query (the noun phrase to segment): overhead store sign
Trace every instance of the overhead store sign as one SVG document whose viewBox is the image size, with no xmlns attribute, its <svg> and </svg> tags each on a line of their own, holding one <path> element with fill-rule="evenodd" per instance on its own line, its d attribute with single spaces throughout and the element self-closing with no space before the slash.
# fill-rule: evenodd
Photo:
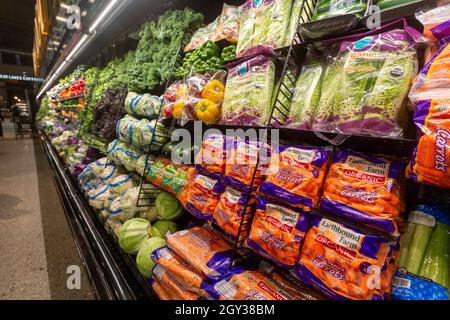
<svg viewBox="0 0 450 320">
<path fill-rule="evenodd" d="M 39 78 L 26 76 L 14 75 L 0 74 L 0 79 L 13 80 L 24 81 L 39 82 L 43 82 L 43 78 Z"/>
</svg>

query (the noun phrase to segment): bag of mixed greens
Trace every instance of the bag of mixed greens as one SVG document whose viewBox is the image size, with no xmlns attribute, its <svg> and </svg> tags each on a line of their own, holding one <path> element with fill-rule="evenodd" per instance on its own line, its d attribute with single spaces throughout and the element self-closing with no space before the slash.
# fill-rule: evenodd
<svg viewBox="0 0 450 320">
<path fill-rule="evenodd" d="M 233 63 L 226 66 L 229 72 L 226 85 L 224 101 L 222 105 L 222 123 L 226 124 L 241 125 L 265 125 L 269 119 L 271 106 L 271 99 L 274 86 L 275 71 L 275 67 L 269 56 L 260 55 L 246 61 Z"/>
<path fill-rule="evenodd" d="M 292 0 L 248 0 L 241 7 L 242 12 L 240 24 L 239 37 L 237 48 L 237 57 L 252 55 L 283 46 L 285 43 L 286 36 L 291 14 Z"/>
<path fill-rule="evenodd" d="M 414 209 L 409 215 L 406 232 L 401 236 L 401 249 L 398 264 L 398 269 L 393 281 L 392 295 L 395 299 L 402 300 L 448 300 L 449 276 L 449 269 L 448 265 L 450 242 L 450 220 L 449 209 L 444 206 L 423 204 Z"/>
</svg>

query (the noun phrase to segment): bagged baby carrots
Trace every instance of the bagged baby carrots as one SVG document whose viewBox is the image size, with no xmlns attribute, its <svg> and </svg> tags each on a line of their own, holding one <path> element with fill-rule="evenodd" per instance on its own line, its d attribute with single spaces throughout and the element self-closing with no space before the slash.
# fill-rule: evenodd
<svg viewBox="0 0 450 320">
<path fill-rule="evenodd" d="M 189 189 L 194 180 L 197 173 L 195 167 L 189 167 L 191 168 L 187 169 L 186 175 L 183 179 L 182 181 L 180 178 L 180 183 L 174 183 L 175 188 L 173 189 L 174 193 L 178 195 L 178 199 L 183 206 L 186 207 L 186 204 L 189 193 Z"/>
<path fill-rule="evenodd" d="M 188 211 L 195 216 L 201 219 L 210 219 L 215 210 L 218 203 L 220 195 L 223 191 L 224 187 L 220 179 L 210 177 L 198 173 L 187 187 L 187 193 L 185 206 Z"/>
<path fill-rule="evenodd" d="M 258 170 L 256 171 L 253 186 L 255 189 L 264 181 L 266 172 L 268 168 L 270 160 L 270 151 L 267 145 L 264 150 L 261 150 L 261 143 L 254 141 L 249 141 L 248 139 L 236 138 L 234 142 L 234 146 L 231 150 L 229 161 L 227 161 L 225 173 L 225 182 L 232 187 L 242 191 L 248 191 L 252 182 L 252 178 L 259 158 Z"/>
<path fill-rule="evenodd" d="M 212 217 L 212 222 L 221 228 L 231 239 L 236 240 L 245 207 L 248 201 L 247 212 L 243 223 L 241 232 L 247 234 L 249 230 L 249 225 L 251 217 L 250 213 L 254 212 L 256 203 L 256 199 L 251 195 L 249 200 L 246 192 L 241 192 L 231 187 L 227 186 L 221 195 L 217 206 Z"/>
<path fill-rule="evenodd" d="M 303 296 L 291 290 L 286 290 L 280 284 L 259 271 L 247 270 L 241 267 L 236 267 L 221 279 L 216 281 L 206 281 L 202 284 L 205 290 L 214 300 L 304 300 Z"/>
<path fill-rule="evenodd" d="M 308 211 L 319 203 L 320 194 L 326 174 L 331 154 L 330 150 L 323 148 L 317 148 L 294 146 L 284 146 L 279 148 L 278 152 L 274 152 L 268 175 L 267 180 L 260 185 L 259 192 L 269 197 L 275 198 Z"/>
<path fill-rule="evenodd" d="M 177 300 L 178 297 L 176 297 L 166 288 L 157 280 L 154 278 L 153 277 L 150 281 L 150 284 L 152 288 L 154 293 L 158 296 L 160 300 Z"/>
<path fill-rule="evenodd" d="M 200 296 L 190 291 L 185 287 L 169 272 L 159 265 L 157 263 L 152 271 L 154 277 L 161 285 L 164 289 L 163 294 L 164 297 L 169 296 L 171 300 L 199 300 Z"/>
<path fill-rule="evenodd" d="M 371 157 L 352 152 L 341 152 L 335 154 L 334 159 L 325 182 L 323 195 L 319 206 L 329 212 L 392 234 L 398 234 L 397 222 L 404 210 L 404 206 L 402 184 L 398 181 L 402 176 L 404 166 L 399 163 L 378 158 Z"/>
<path fill-rule="evenodd" d="M 202 143 L 202 147 L 196 157 L 196 169 L 204 174 L 210 175 L 214 177 L 219 178 L 225 173 L 225 169 L 226 163 L 233 145 L 233 138 L 220 134 L 212 134 L 206 137 L 205 137 Z"/>
<path fill-rule="evenodd" d="M 171 250 L 177 254 L 196 270 L 205 276 L 211 278 L 218 278 L 222 276 L 228 271 L 231 261 L 232 247 L 213 231 L 204 227 L 194 227 L 190 229 L 177 232 L 167 237 L 167 245 Z"/>
<path fill-rule="evenodd" d="M 300 260 L 295 269 L 297 276 L 308 285 L 312 286 L 331 299 L 343 299 L 370 300 L 374 299 L 380 286 L 378 282 L 381 270 L 389 253 L 390 247 L 386 240 L 380 237 L 366 234 L 330 220 L 313 215 L 312 220 L 312 227 L 308 232 L 304 241 Z"/>
<path fill-rule="evenodd" d="M 298 261 L 300 253 L 300 248 L 304 237 L 309 227 L 309 216 L 297 208 L 290 207 L 259 197 L 255 216 L 253 220 L 249 236 L 247 240 L 247 246 L 263 256 L 272 260 L 277 264 L 283 267 L 294 267 Z"/>
<path fill-rule="evenodd" d="M 155 263 L 159 265 L 171 274 L 184 288 L 199 295 L 206 295 L 201 288 L 201 284 L 205 277 L 201 275 L 191 266 L 183 259 L 168 248 L 167 247 L 163 247 L 158 249 L 151 254 L 151 258 Z"/>
</svg>

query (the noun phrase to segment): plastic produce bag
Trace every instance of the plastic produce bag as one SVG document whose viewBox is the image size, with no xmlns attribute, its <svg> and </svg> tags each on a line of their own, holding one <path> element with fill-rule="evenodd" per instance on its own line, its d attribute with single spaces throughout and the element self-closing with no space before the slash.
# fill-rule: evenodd
<svg viewBox="0 0 450 320">
<path fill-rule="evenodd" d="M 409 98 L 415 103 L 414 122 L 419 131 L 419 142 L 407 171 L 408 176 L 412 177 L 415 181 L 445 188 L 450 188 L 450 101 L 449 97 L 450 93 L 450 79 L 448 75 L 448 69 L 450 65 L 450 46 L 448 36 L 447 36 L 450 31 L 450 16 L 448 20 L 430 29 L 433 37 L 438 42 L 439 48 L 437 52 L 420 72 L 409 94 Z M 437 18 L 439 18 L 439 12 L 436 12 Z"/>
<path fill-rule="evenodd" d="M 190 229 L 181 231 L 168 236 L 166 240 L 168 247 L 191 265 L 196 270 L 208 278 L 216 279 L 226 274 L 231 263 L 232 247 L 213 231 L 204 227 L 194 227 Z"/>
<path fill-rule="evenodd" d="M 128 190 L 136 186 L 137 186 L 137 181 L 133 178 L 136 178 L 131 174 L 122 174 L 113 179 L 109 185 L 110 187 L 110 191 L 111 195 L 117 196 L 122 194 Z"/>
<path fill-rule="evenodd" d="M 129 114 L 136 116 L 144 116 L 150 118 L 155 118 L 158 116 L 158 112 L 162 102 L 162 98 L 148 94 L 143 94 L 143 95 L 132 92 L 129 92 L 125 100 L 125 111 Z"/>
<path fill-rule="evenodd" d="M 323 19 L 342 15 L 347 14 L 354 14 L 362 18 L 367 7 L 367 0 L 319 0 L 317 3 L 314 16 L 313 16 L 312 20 L 319 20 Z"/>
<path fill-rule="evenodd" d="M 416 18 L 421 22 L 424 27 L 423 35 L 432 43 L 427 49 L 425 60 L 427 62 L 434 57 L 440 48 L 448 43 L 448 39 L 447 37 L 450 26 L 448 21 L 450 21 L 450 4 L 446 4 L 448 5 L 443 5 L 425 12 L 421 11 L 416 13 Z"/>
<path fill-rule="evenodd" d="M 273 261 L 278 265 L 288 268 L 294 267 L 299 258 L 301 245 L 306 233 L 309 228 L 309 217 L 301 210 L 259 197 L 255 216 L 253 220 L 249 236 L 246 243 L 248 247 L 263 256 Z"/>
<path fill-rule="evenodd" d="M 324 69 L 324 65 L 321 63 L 311 63 L 304 66 L 301 71 L 300 75 L 297 80 L 287 123 L 290 128 L 309 129 L 315 115 L 316 109 L 320 99 L 320 94 L 322 86 L 322 78 Z"/>
<path fill-rule="evenodd" d="M 291 14 L 292 0 L 264 0 L 260 1 L 248 0 L 240 7 L 242 12 L 240 24 L 239 37 L 237 49 L 237 57 L 256 54 L 266 50 L 282 47 L 285 43 Z"/>
<path fill-rule="evenodd" d="M 319 207 L 329 212 L 383 231 L 392 234 L 398 234 L 398 222 L 405 209 L 403 184 L 401 182 L 404 166 L 400 163 L 383 159 L 366 156 L 357 153 L 341 151 L 335 154 L 332 164 L 325 182 L 323 195 Z"/>
<path fill-rule="evenodd" d="M 123 195 L 119 195 L 113 199 L 109 207 L 108 214 L 109 212 L 109 218 L 114 221 L 124 222 L 132 218 L 136 215 L 136 210 L 130 209 L 121 209 L 122 205 L 122 201 Z"/>
<path fill-rule="evenodd" d="M 218 21 L 215 29 L 209 38 L 212 42 L 217 42 L 221 40 L 225 40 L 231 43 L 237 43 L 239 35 L 239 27 L 241 11 L 240 7 L 228 5 L 224 3 L 221 14 L 218 19 Z"/>
<path fill-rule="evenodd" d="M 314 0 L 294 0 L 288 29 L 286 37 L 285 46 L 289 46 L 292 42 L 296 36 L 298 28 L 298 23 L 305 23 L 309 21 L 309 12 L 305 8 L 314 8 Z M 303 5 L 305 9 L 301 12 L 302 5 Z"/>
<path fill-rule="evenodd" d="M 132 147 L 123 142 L 118 140 L 114 140 L 108 147 L 107 156 L 118 164 L 122 165 L 129 171 L 135 171 L 136 167 L 136 162 L 142 154 L 136 150 Z"/>
<path fill-rule="evenodd" d="M 153 276 L 161 285 L 168 293 L 170 298 L 173 300 L 199 300 L 200 296 L 190 291 L 170 272 L 161 266 L 157 264 L 152 270 Z"/>
<path fill-rule="evenodd" d="M 421 37 L 417 31 L 404 24 L 403 29 L 395 29 L 374 35 L 372 31 L 368 36 L 361 38 L 351 36 L 341 43 L 338 56 L 333 58 L 328 66 L 323 78 L 321 95 L 312 128 L 321 131 L 335 131 L 345 134 L 363 134 L 377 136 L 400 137 L 402 133 L 405 120 L 405 101 L 411 82 L 417 72 L 416 40 Z"/>
<path fill-rule="evenodd" d="M 242 125 L 265 125 L 269 120 L 271 108 L 271 100 L 274 87 L 275 71 L 275 67 L 269 56 L 259 55 L 243 62 L 241 61 L 233 63 L 227 65 L 228 73 L 225 89 L 225 95 L 222 107 L 222 113 L 221 122 L 225 124 Z"/>
<path fill-rule="evenodd" d="M 323 148 L 302 147 L 293 145 L 294 146 L 283 146 L 274 152 L 266 181 L 262 183 L 259 189 L 259 193 L 269 197 L 283 201 L 293 206 L 299 207 L 307 211 L 318 205 L 322 188 L 326 175 L 331 156 L 331 151 L 327 149 Z"/>
<path fill-rule="evenodd" d="M 247 205 L 247 213 L 244 219 L 244 223 L 241 232 L 247 234 L 248 234 L 248 223 L 250 223 L 251 215 L 249 214 L 255 211 L 256 199 L 252 196 L 248 197 L 246 192 L 242 192 L 227 186 L 222 194 L 212 216 L 212 222 L 221 228 L 231 239 L 236 240 L 244 211 L 245 206 Z"/>
<path fill-rule="evenodd" d="M 89 204 L 93 207 L 98 209 L 102 209 L 104 206 L 105 201 L 109 196 L 110 194 L 109 185 L 103 185 L 98 188 L 89 192 L 89 196 L 88 198 Z"/>
<path fill-rule="evenodd" d="M 201 288 L 202 282 L 205 277 L 199 273 L 187 262 L 179 256 L 172 251 L 166 246 L 158 249 L 151 254 L 151 259 L 160 266 L 172 274 L 175 279 L 184 287 L 188 290 L 202 296 L 206 294 Z"/>
<path fill-rule="evenodd" d="M 205 281 L 204 286 L 207 293 L 215 300 L 305 300 L 304 295 L 298 293 L 292 290 L 287 290 L 284 284 L 274 280 L 263 273 L 255 270 L 247 270 L 246 268 L 238 266 L 232 269 L 228 275 L 217 281 Z"/>
<path fill-rule="evenodd" d="M 401 237 L 401 248 L 397 271 L 393 281 L 393 285 L 392 294 L 395 299 L 402 300 L 448 300 L 449 276 L 450 222 L 449 208 L 441 205 L 432 205 L 425 204 L 417 206 L 409 215 L 405 234 Z"/>
<path fill-rule="evenodd" d="M 313 287 L 331 299 L 343 299 L 364 300 L 381 299 L 376 292 L 376 273 L 380 274 L 382 268 L 391 249 L 387 241 L 380 237 L 367 234 L 327 219 L 312 215 L 312 227 L 308 232 L 304 241 L 300 259 L 295 270 L 298 277 L 305 283 Z"/>
<path fill-rule="evenodd" d="M 203 219 L 210 219 L 218 203 L 220 196 L 224 189 L 224 186 L 220 179 L 210 177 L 200 174 L 196 174 L 195 177 L 188 187 L 187 196 L 185 206 L 189 212 L 198 218 Z"/>
<path fill-rule="evenodd" d="M 414 122 L 419 130 L 419 142 L 413 154 L 412 160 L 407 168 L 407 176 L 418 182 L 445 188 L 450 188 L 450 99 L 431 99 L 416 102 L 414 117 Z"/>
<path fill-rule="evenodd" d="M 232 187 L 241 191 L 248 191 L 250 187 L 258 159 L 259 157 L 259 164 L 253 180 L 253 189 L 256 189 L 265 180 L 270 161 L 271 151 L 269 146 L 266 145 L 262 151 L 261 143 L 255 141 L 251 141 L 237 137 L 234 141 L 234 145 L 231 151 L 229 159 L 227 162 L 226 166 L 224 182 Z"/>
<path fill-rule="evenodd" d="M 221 178 L 225 172 L 225 168 L 230 155 L 230 151 L 233 146 L 233 138 L 220 134 L 210 134 L 204 138 L 201 149 L 197 155 L 195 161 L 196 165 L 196 169 L 205 174 L 210 175 L 217 178 Z"/>
</svg>

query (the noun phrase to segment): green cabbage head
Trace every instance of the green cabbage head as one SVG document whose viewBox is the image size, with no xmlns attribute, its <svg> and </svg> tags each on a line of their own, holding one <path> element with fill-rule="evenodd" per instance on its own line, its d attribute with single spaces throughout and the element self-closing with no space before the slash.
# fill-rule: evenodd
<svg viewBox="0 0 450 320">
<path fill-rule="evenodd" d="M 120 227 L 119 234 L 119 245 L 126 253 L 133 254 L 137 254 L 140 248 L 144 241 L 150 238 L 150 233 L 151 224 L 147 220 L 139 218 L 135 218 L 127 221 Z"/>
<path fill-rule="evenodd" d="M 184 209 L 180 202 L 176 198 L 170 194 L 166 192 L 161 192 L 157 197 L 155 201 L 156 208 L 158 216 L 158 218 L 163 219 L 170 220 L 174 220 L 183 215 Z"/>
<path fill-rule="evenodd" d="M 153 237 L 144 241 L 141 246 L 138 252 L 136 259 L 137 268 L 142 275 L 147 278 L 150 278 L 152 274 L 152 270 L 155 264 L 150 257 L 153 251 L 157 249 L 166 245 L 166 241 L 164 239 L 157 237 Z"/>
</svg>

